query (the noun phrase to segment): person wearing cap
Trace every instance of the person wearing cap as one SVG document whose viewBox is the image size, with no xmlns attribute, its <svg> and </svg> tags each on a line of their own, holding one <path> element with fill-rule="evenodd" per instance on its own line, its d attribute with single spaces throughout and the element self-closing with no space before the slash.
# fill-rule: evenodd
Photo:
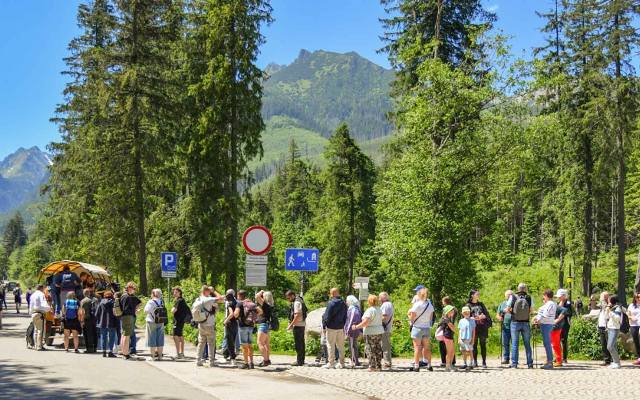
<svg viewBox="0 0 640 400">
<path fill-rule="evenodd" d="M 408 312 L 408 317 L 410 321 L 410 332 L 414 349 L 414 362 L 413 371 L 419 372 L 421 358 L 426 361 L 428 370 L 433 371 L 431 363 L 431 349 L 430 342 L 432 321 L 432 317 L 434 312 L 434 308 L 431 302 L 428 298 L 428 289 L 423 285 L 418 285 L 414 290 L 418 297 L 418 301 L 414 303 Z"/>
<path fill-rule="evenodd" d="M 439 351 L 441 359 L 441 363 L 440 367 L 445 369 L 446 363 L 446 359 L 447 351 L 446 346 L 444 341 L 437 341 L 438 343 Z M 449 305 L 453 306 L 453 302 L 449 296 L 444 296 L 441 300 L 442 306 L 443 308 Z M 456 365 L 456 356 L 454 351 L 454 358 L 453 356 L 452 366 L 455 367 Z M 453 322 L 455 326 L 455 317 Z M 426 363 L 423 364 L 426 366 Z M 434 320 L 435 322 L 435 317 Z"/>
<path fill-rule="evenodd" d="M 555 356 L 555 361 L 553 364 L 554 367 L 561 367 L 563 364 L 563 358 L 561 342 L 563 329 L 566 323 L 568 312 L 562 301 L 562 298 L 567 296 L 566 289 L 559 289 L 556 293 L 555 297 L 559 299 L 556 309 L 554 324 L 551 333 L 551 341 Z"/>
<path fill-rule="evenodd" d="M 534 318 L 534 324 L 540 327 L 543 345 L 544 345 L 546 356 L 546 362 L 542 369 L 553 369 L 553 353 L 551 343 L 551 332 L 555 324 L 555 319 L 557 306 L 553 299 L 553 293 L 551 289 L 545 289 L 543 293 L 543 300 L 544 304 L 539 308 L 537 314 Z"/>
<path fill-rule="evenodd" d="M 531 297 L 527 292 L 527 287 L 525 283 L 520 283 L 516 292 L 509 300 L 505 311 L 511 314 L 511 341 L 512 345 L 511 350 L 511 361 L 510 368 L 517 368 L 519 356 L 519 338 L 522 334 L 526 355 L 528 369 L 533 368 L 533 357 L 531 345 L 531 338 L 530 315 L 534 303 Z"/>
<path fill-rule="evenodd" d="M 451 305 L 446 305 L 443 310 L 443 315 L 440 321 L 438 329 L 442 331 L 443 341 L 446 347 L 446 357 L 445 372 L 452 372 L 452 364 L 455 353 L 454 341 L 454 337 L 455 327 L 453 323 L 455 314 L 455 308 Z"/>
<path fill-rule="evenodd" d="M 562 362 L 566 364 L 568 359 L 568 338 L 571 320 L 573 316 L 573 309 L 574 305 L 569 298 L 569 292 L 565 289 L 560 289 L 561 295 L 558 300 L 558 304 L 565 308 L 566 312 L 563 322 L 563 326 L 561 336 L 562 356 Z"/>
<path fill-rule="evenodd" d="M 471 316 L 471 310 L 468 306 L 464 306 L 461 310 L 463 316 L 458 323 L 458 328 L 459 336 L 458 341 L 461 352 L 463 356 L 464 364 L 459 370 L 470 371 L 472 368 L 471 364 L 473 348 L 473 344 L 475 341 L 476 329 L 476 321 Z M 470 363 L 466 363 L 468 359 Z"/>
</svg>

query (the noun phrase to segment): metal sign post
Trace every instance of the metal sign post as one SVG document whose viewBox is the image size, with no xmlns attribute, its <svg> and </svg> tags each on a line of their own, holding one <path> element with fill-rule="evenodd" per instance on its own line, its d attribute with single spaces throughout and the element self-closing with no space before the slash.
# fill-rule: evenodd
<svg viewBox="0 0 640 400">
<path fill-rule="evenodd" d="M 176 278 L 177 276 L 178 256 L 176 252 L 162 252 L 161 255 L 161 275 L 163 278 L 167 278 L 167 299 L 165 303 L 166 305 L 171 298 L 170 287 L 170 278 Z"/>
</svg>

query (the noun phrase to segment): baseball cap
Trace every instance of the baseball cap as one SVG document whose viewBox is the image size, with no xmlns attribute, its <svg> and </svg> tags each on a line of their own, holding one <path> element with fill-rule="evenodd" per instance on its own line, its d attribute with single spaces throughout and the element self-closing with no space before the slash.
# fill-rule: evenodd
<svg viewBox="0 0 640 400">
<path fill-rule="evenodd" d="M 425 286 L 421 284 L 417 285 L 414 289 L 415 292 L 416 290 L 416 292 L 425 288 Z"/>
<path fill-rule="evenodd" d="M 568 296 L 568 291 L 565 289 L 558 289 L 555 295 L 555 297 L 559 298 L 560 297 L 564 296 Z"/>
</svg>

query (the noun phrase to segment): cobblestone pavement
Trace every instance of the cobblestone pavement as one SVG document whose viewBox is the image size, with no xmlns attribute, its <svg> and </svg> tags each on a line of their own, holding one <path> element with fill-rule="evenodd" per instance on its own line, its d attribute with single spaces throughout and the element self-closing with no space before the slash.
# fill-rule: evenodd
<svg viewBox="0 0 640 400">
<path fill-rule="evenodd" d="M 640 377 L 640 369 L 623 362 L 623 368 L 616 370 L 600 367 L 594 362 L 570 362 L 567 366 L 549 371 L 538 369 L 529 370 L 525 367 L 514 370 L 500 367 L 496 361 L 486 369 L 477 369 L 470 372 L 446 372 L 441 368 L 436 368 L 432 373 L 423 368 L 419 373 L 408 371 L 408 360 L 389 371 L 370 373 L 366 369 L 344 370 L 327 369 L 309 366 L 292 368 L 289 373 L 340 387 L 373 398 L 402 400 L 424 398 L 434 396 L 439 399 L 510 399 L 578 399 L 585 400 L 605 396 L 609 398 L 636 398 L 638 391 L 636 384 Z"/>
</svg>

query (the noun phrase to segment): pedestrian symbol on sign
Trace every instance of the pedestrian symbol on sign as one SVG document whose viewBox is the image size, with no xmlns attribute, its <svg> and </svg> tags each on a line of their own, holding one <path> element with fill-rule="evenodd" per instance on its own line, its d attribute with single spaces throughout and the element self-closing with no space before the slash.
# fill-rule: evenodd
<svg viewBox="0 0 640 400">
<path fill-rule="evenodd" d="M 287 265 L 289 267 L 293 267 L 295 264 L 295 260 L 293 255 L 292 253 L 289 257 Z"/>
<path fill-rule="evenodd" d="M 319 253 L 318 249 L 286 249 L 285 253 L 286 267 L 285 269 L 291 271 L 318 271 Z"/>
</svg>

